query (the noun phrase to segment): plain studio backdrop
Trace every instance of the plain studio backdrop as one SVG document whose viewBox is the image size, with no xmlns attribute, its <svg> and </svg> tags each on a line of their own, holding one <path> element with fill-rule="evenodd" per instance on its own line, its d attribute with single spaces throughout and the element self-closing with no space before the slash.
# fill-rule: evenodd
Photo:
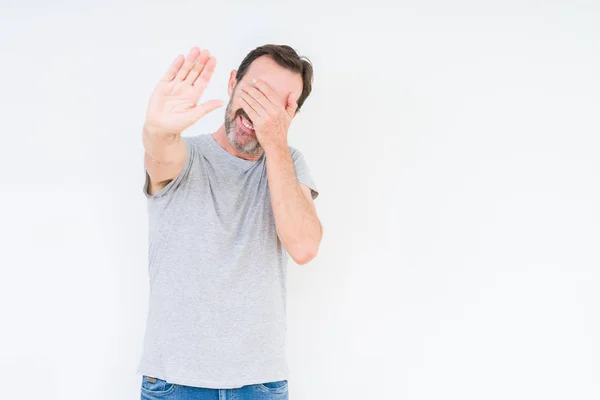
<svg viewBox="0 0 600 400">
<path fill-rule="evenodd" d="M 186 54 L 193 45 L 212 50 L 218 67 L 203 99 L 227 99 L 227 77 L 251 49 L 266 43 L 289 44 L 312 60 L 315 70 L 314 91 L 292 125 L 288 141 L 303 152 L 322 195 L 315 201 L 325 232 L 318 258 L 303 267 L 290 262 L 288 268 L 288 345 L 291 400 L 368 399 L 600 399 L 600 189 L 600 117 L 600 3 L 593 1 L 406 1 L 385 3 L 281 2 L 29 2 L 1 3 L 0 24 L 1 195 L 0 366 L 1 399 L 94 400 L 138 399 L 141 377 L 134 373 L 141 353 L 148 298 L 146 201 L 142 193 L 144 173 L 141 134 L 148 99 L 156 83 L 177 54 Z M 223 122 L 223 108 L 191 127 L 184 135 L 211 133 Z"/>
</svg>

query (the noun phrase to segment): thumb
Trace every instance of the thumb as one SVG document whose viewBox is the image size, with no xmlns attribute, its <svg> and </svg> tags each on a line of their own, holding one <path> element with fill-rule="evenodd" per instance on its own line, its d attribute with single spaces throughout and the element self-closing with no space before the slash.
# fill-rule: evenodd
<svg viewBox="0 0 600 400">
<path fill-rule="evenodd" d="M 297 108 L 297 104 L 298 96 L 294 94 L 290 94 L 288 97 L 286 108 L 287 113 L 292 117 L 294 116 Z"/>
<path fill-rule="evenodd" d="M 192 118 L 194 123 L 205 115 L 214 110 L 223 106 L 224 105 L 223 101 L 219 100 L 209 100 L 192 108 L 190 112 L 191 120 Z"/>
</svg>

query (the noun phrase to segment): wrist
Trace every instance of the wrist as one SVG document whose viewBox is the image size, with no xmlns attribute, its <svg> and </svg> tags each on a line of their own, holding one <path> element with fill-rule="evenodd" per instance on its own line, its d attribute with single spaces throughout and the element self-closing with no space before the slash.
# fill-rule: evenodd
<svg viewBox="0 0 600 400">
<path fill-rule="evenodd" d="M 168 139 L 166 140 L 172 139 L 181 134 L 177 132 L 170 132 L 148 122 L 145 122 L 143 126 L 143 134 L 150 138 L 157 139 Z"/>
<path fill-rule="evenodd" d="M 290 152 L 287 142 L 280 142 L 278 143 L 271 143 L 264 145 L 263 144 L 263 149 L 268 157 L 269 154 L 288 153 Z"/>
</svg>

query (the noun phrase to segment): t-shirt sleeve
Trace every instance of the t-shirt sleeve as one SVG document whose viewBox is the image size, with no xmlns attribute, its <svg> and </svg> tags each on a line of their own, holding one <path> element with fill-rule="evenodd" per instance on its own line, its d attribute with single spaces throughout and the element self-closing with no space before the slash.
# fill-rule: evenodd
<svg viewBox="0 0 600 400">
<path fill-rule="evenodd" d="M 311 189 L 311 193 L 313 200 L 317 198 L 319 194 L 319 192 L 313 179 L 307 164 L 303 155 L 300 151 L 294 148 L 291 148 L 291 154 L 298 182 L 303 184 L 307 186 Z"/>
<path fill-rule="evenodd" d="M 169 193 L 174 192 L 181 183 L 188 178 L 191 169 L 194 163 L 196 151 L 194 145 L 194 136 L 181 136 L 186 148 L 186 159 L 182 168 L 178 175 L 165 186 L 157 192 L 152 195 L 149 192 L 150 178 L 146 169 L 145 172 L 145 179 L 142 190 L 146 198 L 153 199 L 162 197 Z"/>
</svg>

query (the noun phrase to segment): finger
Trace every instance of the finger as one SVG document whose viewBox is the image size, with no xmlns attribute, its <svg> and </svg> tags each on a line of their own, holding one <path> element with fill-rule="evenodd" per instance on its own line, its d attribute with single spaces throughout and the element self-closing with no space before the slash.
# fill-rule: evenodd
<svg viewBox="0 0 600 400">
<path fill-rule="evenodd" d="M 255 87 L 243 84 L 240 86 L 241 92 L 239 93 L 244 93 L 248 95 L 259 104 L 262 109 L 267 110 L 272 109 L 275 105 L 268 100 L 264 95 L 264 94 Z"/>
<path fill-rule="evenodd" d="M 259 78 L 254 78 L 251 82 L 253 86 L 257 88 L 271 103 L 276 104 L 280 104 L 281 102 L 279 95 L 275 91 L 267 82 Z"/>
<path fill-rule="evenodd" d="M 184 55 L 179 54 L 174 60 L 166 73 L 161 80 L 163 82 L 169 82 L 173 80 L 181 67 L 185 59 Z"/>
<path fill-rule="evenodd" d="M 257 114 L 261 116 L 267 113 L 267 110 L 255 99 L 247 93 L 243 91 L 240 92 L 240 97 L 244 100 L 254 109 Z"/>
<path fill-rule="evenodd" d="M 297 105 L 298 95 L 291 93 L 288 97 L 286 108 L 286 112 L 292 117 L 295 115 L 297 109 L 298 103 Z"/>
<path fill-rule="evenodd" d="M 205 66 L 208 59 L 209 59 L 210 55 L 208 50 L 204 50 L 200 52 L 200 53 L 194 64 L 192 69 L 186 77 L 184 81 L 192 86 L 193 83 L 202 71 Z"/>
<path fill-rule="evenodd" d="M 223 101 L 219 100 L 210 100 L 195 106 L 191 111 L 191 115 L 194 122 L 201 118 L 208 113 L 214 110 L 223 106 L 224 105 Z"/>
<path fill-rule="evenodd" d="M 183 65 L 179 70 L 175 78 L 176 81 L 183 81 L 186 77 L 190 71 L 196 59 L 200 53 L 200 49 L 198 47 L 194 46 L 190 51 Z"/>
<path fill-rule="evenodd" d="M 248 115 L 252 121 L 253 124 L 257 122 L 260 117 L 260 116 L 248 102 L 243 98 L 241 98 L 241 103 L 242 107 L 244 110 Z"/>
<path fill-rule="evenodd" d="M 216 66 L 216 60 L 214 57 L 210 57 L 203 68 L 201 73 L 197 79 L 193 83 L 194 88 L 198 89 L 199 91 L 203 91 L 206 87 L 211 78 Z"/>
</svg>

